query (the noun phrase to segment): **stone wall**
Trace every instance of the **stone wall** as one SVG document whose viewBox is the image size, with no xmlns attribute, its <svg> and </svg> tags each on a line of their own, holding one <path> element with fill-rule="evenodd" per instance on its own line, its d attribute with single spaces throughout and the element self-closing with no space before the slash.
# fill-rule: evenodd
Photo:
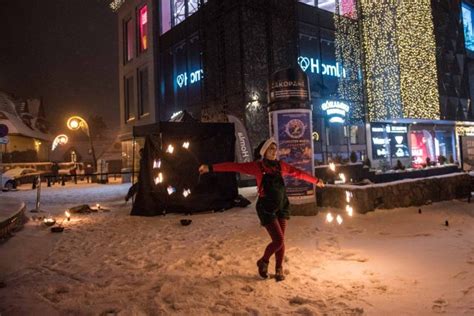
<svg viewBox="0 0 474 316">
<path fill-rule="evenodd" d="M 375 184 L 363 186 L 347 185 L 328 185 L 322 190 L 318 197 L 318 205 L 323 206 L 341 208 L 345 208 L 345 191 L 350 191 L 353 195 L 351 204 L 356 212 L 361 213 L 372 211 L 378 208 L 383 209 L 424 205 L 432 202 L 436 202 L 458 198 L 465 198 L 469 195 L 470 189 L 470 176 L 465 173 L 457 173 L 453 174 L 419 179 L 409 179 L 381 184 Z"/>
</svg>

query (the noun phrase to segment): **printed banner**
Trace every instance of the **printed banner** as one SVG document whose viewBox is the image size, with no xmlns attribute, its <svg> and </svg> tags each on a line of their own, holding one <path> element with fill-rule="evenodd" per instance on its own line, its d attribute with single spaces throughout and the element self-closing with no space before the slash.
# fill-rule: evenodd
<svg viewBox="0 0 474 316">
<path fill-rule="evenodd" d="M 272 115 L 275 115 L 273 123 L 273 130 L 278 132 L 275 136 L 278 142 L 279 152 L 279 159 L 284 161 L 310 174 L 313 174 L 313 155 L 312 130 L 311 111 L 307 110 L 289 110 L 277 111 Z M 305 181 L 285 176 L 285 180 L 288 196 L 310 196 L 314 194 L 313 185 Z"/>
</svg>

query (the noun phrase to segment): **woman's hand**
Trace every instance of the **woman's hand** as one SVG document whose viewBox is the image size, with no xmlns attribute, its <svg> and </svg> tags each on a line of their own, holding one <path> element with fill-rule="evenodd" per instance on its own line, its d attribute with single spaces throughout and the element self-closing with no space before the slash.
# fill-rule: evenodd
<svg viewBox="0 0 474 316">
<path fill-rule="evenodd" d="M 199 169 L 199 174 L 201 174 L 201 175 L 209 172 L 209 166 L 204 164 L 200 166 Z"/>
<path fill-rule="evenodd" d="M 319 180 L 316 184 L 317 187 L 321 188 L 325 187 L 325 185 L 323 181 L 321 180 Z"/>
</svg>

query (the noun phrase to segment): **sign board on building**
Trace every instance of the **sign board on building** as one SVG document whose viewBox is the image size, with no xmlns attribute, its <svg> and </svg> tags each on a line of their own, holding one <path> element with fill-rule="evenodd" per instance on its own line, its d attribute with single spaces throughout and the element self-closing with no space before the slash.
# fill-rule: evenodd
<svg viewBox="0 0 474 316">
<path fill-rule="evenodd" d="M 390 124 L 376 123 L 371 125 L 371 136 L 373 155 L 373 159 L 396 158 L 405 158 L 410 156 L 408 145 L 408 127 L 404 125 L 396 125 Z"/>
<path fill-rule="evenodd" d="M 330 123 L 338 123 L 342 124 L 345 123 L 347 114 L 349 111 L 349 106 L 347 103 L 340 101 L 326 100 L 328 101 L 323 102 L 321 106 L 321 110 L 325 113 Z"/>
<path fill-rule="evenodd" d="M 177 75 L 176 79 L 176 83 L 180 89 L 181 88 L 188 86 L 188 84 L 192 84 L 202 81 L 200 80 L 204 77 L 202 68 L 197 70 L 189 73 L 185 72 L 178 75 Z"/>
<path fill-rule="evenodd" d="M 298 63 L 301 68 L 304 72 L 308 72 L 322 75 L 327 76 L 339 78 L 341 77 L 346 78 L 346 72 L 342 66 L 338 61 L 334 64 L 327 64 L 320 62 L 320 60 L 316 58 L 312 58 L 304 56 L 298 56 Z"/>
<path fill-rule="evenodd" d="M 279 71 L 278 71 L 273 74 L 269 83 L 269 103 L 282 102 L 297 102 L 304 103 L 309 101 L 309 85 L 308 78 L 304 72 L 297 68 L 289 68 Z"/>
</svg>

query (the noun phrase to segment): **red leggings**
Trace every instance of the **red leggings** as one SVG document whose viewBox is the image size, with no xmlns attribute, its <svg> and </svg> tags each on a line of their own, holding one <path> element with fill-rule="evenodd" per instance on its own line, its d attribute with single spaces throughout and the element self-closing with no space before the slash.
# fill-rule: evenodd
<svg viewBox="0 0 474 316">
<path fill-rule="evenodd" d="M 265 262 L 269 262 L 270 257 L 275 253 L 276 263 L 276 268 L 281 268 L 284 256 L 285 249 L 284 240 L 284 235 L 287 223 L 287 220 L 284 218 L 278 218 L 271 223 L 265 226 L 272 240 L 267 246 L 263 255 L 262 260 Z"/>
</svg>

